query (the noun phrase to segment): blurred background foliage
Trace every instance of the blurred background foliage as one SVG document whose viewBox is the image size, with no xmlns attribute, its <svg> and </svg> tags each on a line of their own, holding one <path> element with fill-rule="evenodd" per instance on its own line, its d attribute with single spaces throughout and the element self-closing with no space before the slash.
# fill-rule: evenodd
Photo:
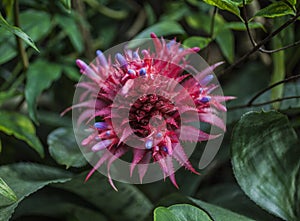
<svg viewBox="0 0 300 221">
<path fill-rule="evenodd" d="M 150 0 L 143 1 L 99 0 L 1 0 L 0 5 L 0 161 L 0 220 L 131 220 L 154 220 L 158 221 L 201 220 L 231 221 L 238 220 L 300 220 L 300 173 L 299 133 L 300 121 L 300 84 L 299 80 L 300 62 L 299 3 L 295 0 L 270 1 L 244 0 L 190 0 L 166 1 Z M 117 184 L 119 192 L 113 190 L 103 175 L 95 174 L 89 182 L 84 183 L 84 179 L 90 167 L 82 156 L 76 144 L 73 133 L 70 113 L 61 118 L 60 113 L 71 104 L 76 82 L 81 78 L 74 61 L 79 58 L 88 62 L 93 60 L 97 49 L 105 50 L 117 44 L 132 39 L 148 37 L 151 32 L 170 39 L 175 37 L 187 47 L 201 47 L 200 55 L 210 64 L 224 60 L 225 64 L 217 69 L 216 73 L 226 95 L 237 96 L 236 100 L 228 103 L 227 131 L 221 148 L 215 160 L 197 176 L 180 169 L 176 174 L 180 189 L 174 188 L 168 180 L 143 185 Z M 196 165 L 201 155 L 200 145 L 190 160 Z"/>
</svg>

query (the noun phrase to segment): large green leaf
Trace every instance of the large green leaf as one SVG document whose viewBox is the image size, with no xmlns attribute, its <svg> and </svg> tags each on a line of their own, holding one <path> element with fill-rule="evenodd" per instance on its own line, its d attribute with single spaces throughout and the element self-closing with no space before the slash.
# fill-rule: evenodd
<svg viewBox="0 0 300 221">
<path fill-rule="evenodd" d="M 229 0 L 238 4 L 238 6 L 241 6 L 239 7 L 243 6 L 243 1 L 246 3 L 244 4 L 248 4 L 252 2 L 253 0 Z"/>
<path fill-rule="evenodd" d="M 238 8 L 239 3 L 229 0 L 204 0 L 205 3 L 218 7 L 219 9 L 226 10 L 236 15 L 240 18 L 242 19 L 240 15 L 239 6 Z"/>
<path fill-rule="evenodd" d="M 1 195 L 10 200 L 13 202 L 17 200 L 17 198 L 13 190 L 8 186 L 4 180 L 0 177 L 0 195 Z"/>
<path fill-rule="evenodd" d="M 30 36 L 32 40 L 36 42 L 42 39 L 49 32 L 51 28 L 51 23 L 50 16 L 48 13 L 41 11 L 31 10 L 27 10 L 25 11 L 20 13 L 20 20 L 21 26 L 25 33 L 26 33 Z M 16 56 L 17 55 L 16 44 L 15 38 L 12 38 L 11 34 L 12 33 L 3 31 L 2 33 L 0 30 L 0 64 L 4 63 L 10 60 Z"/>
<path fill-rule="evenodd" d="M 224 56 L 228 61 L 229 63 L 233 63 L 234 59 L 234 49 L 235 51 L 234 42 L 234 36 L 231 30 L 227 29 L 223 29 L 225 30 L 220 31 L 216 37 L 216 41 L 222 52 Z"/>
<path fill-rule="evenodd" d="M 294 221 L 299 220 L 300 212 L 299 202 L 300 198 L 300 190 L 299 192 L 300 178 L 299 173 L 300 163 L 299 159 L 300 153 L 300 146 L 295 132 L 289 124 L 287 117 L 275 111 L 269 112 L 250 112 L 244 115 L 237 124 L 233 132 L 232 143 L 232 162 L 234 173 L 239 184 L 245 193 L 256 203 L 263 208 L 285 220 L 289 220 Z"/>
<path fill-rule="evenodd" d="M 275 2 L 260 10 L 254 15 L 256 16 L 260 16 L 270 18 L 272 18 L 287 15 L 295 15 L 295 12 L 285 3 L 281 1 L 277 2 Z"/>
<path fill-rule="evenodd" d="M 208 203 L 202 201 L 197 199 L 191 198 L 190 198 L 192 201 L 194 203 L 207 213 L 214 221 L 255 221 L 251 219 L 241 215 L 222 208 Z"/>
<path fill-rule="evenodd" d="M 96 172 L 86 183 L 84 183 L 85 177 L 87 173 L 82 174 L 72 179 L 71 181 L 64 184 L 56 184 L 55 187 L 61 188 L 76 194 L 83 198 L 90 203 L 100 210 L 105 212 L 109 219 L 110 220 L 121 220 L 126 221 L 139 220 L 143 220 L 151 211 L 153 206 L 146 196 L 134 186 L 129 184 L 120 183 L 117 185 L 118 189 L 118 193 L 110 186 L 108 181 L 106 177 Z"/>
<path fill-rule="evenodd" d="M 92 208 L 83 200 L 79 197 L 74 194 L 71 194 L 68 192 L 53 188 L 46 188 L 34 193 L 29 197 L 25 198 L 19 205 L 15 211 L 13 218 L 20 220 L 25 216 L 31 216 L 35 215 L 40 216 L 47 216 L 47 218 L 59 219 L 63 220 L 90 221 L 91 219 L 97 221 L 108 221 L 104 214 L 94 208 Z"/>
<path fill-rule="evenodd" d="M 44 60 L 38 60 L 29 67 L 27 74 L 27 82 L 25 88 L 25 96 L 28 106 L 29 115 L 34 122 L 37 123 L 36 108 L 36 102 L 38 97 L 41 93 L 44 90 L 51 86 L 52 82 L 60 77 L 61 73 L 61 66 L 58 65 L 53 63 L 48 62 Z"/>
<path fill-rule="evenodd" d="M 55 159 L 57 163 L 64 165 L 68 168 L 71 166 L 74 167 L 81 167 L 85 165 L 86 165 L 86 161 L 77 144 L 76 141 L 72 128 L 58 128 L 49 134 L 47 141 L 47 142 L 49 146 L 49 152 L 51 156 Z"/>
<path fill-rule="evenodd" d="M 178 205 L 174 205 L 167 208 L 163 207 L 159 207 L 155 209 L 154 214 L 154 221 L 212 221 L 212 220 L 206 212 L 194 206 L 187 204 L 176 204 Z"/>
<path fill-rule="evenodd" d="M 229 23 L 225 23 L 223 27 L 224 29 L 228 29 L 240 31 L 246 31 L 247 29 L 245 25 L 245 23 L 241 22 L 227 22 Z M 259 28 L 265 31 L 266 31 L 262 23 L 256 22 L 249 22 L 248 26 L 250 30 L 251 29 L 257 29 Z"/>
<path fill-rule="evenodd" d="M 66 16 L 56 15 L 55 20 L 57 24 L 61 27 L 62 31 L 66 33 L 71 42 L 73 46 L 78 52 L 82 52 L 84 48 L 82 36 L 78 27 L 76 23 L 76 21 L 74 17 Z"/>
<path fill-rule="evenodd" d="M 185 40 L 184 39 L 183 45 L 190 48 L 195 47 L 199 47 L 201 49 L 205 48 L 211 41 L 211 39 L 209 38 L 198 36 L 194 36 L 190 37 Z"/>
<path fill-rule="evenodd" d="M 236 182 L 224 182 L 224 181 L 219 184 L 209 185 L 205 187 L 200 188 L 196 196 L 201 196 L 201 200 L 223 208 L 231 211 L 245 216 L 253 219 L 257 221 L 263 221 L 267 220 L 278 221 L 283 221 L 281 219 L 272 215 L 260 207 L 251 200 L 247 196 L 241 189 Z M 228 175 L 225 179 L 229 179 Z"/>
<path fill-rule="evenodd" d="M 1 13 L 0 14 L 0 28 L 2 27 L 8 31 L 16 35 L 26 42 L 26 43 L 32 47 L 37 51 L 39 51 L 31 38 L 24 32 L 19 28 L 11 25 L 4 19 Z"/>
<path fill-rule="evenodd" d="M 31 36 L 32 39 L 36 42 L 43 38 L 44 37 L 48 34 L 51 28 L 51 21 L 50 14 L 46 12 L 42 11 L 32 10 L 27 10 L 21 13 L 20 14 L 20 21 L 22 29 Z"/>
<path fill-rule="evenodd" d="M 6 182 L 15 193 L 18 199 L 15 203 L 8 205 L 6 201 L 2 199 L 0 201 L 0 215 L 1 221 L 8 221 L 19 203 L 21 201 L 27 196 L 34 192 L 51 183 L 64 182 L 70 179 L 70 174 L 65 172 L 58 169 L 53 168 L 37 164 L 25 163 L 17 163 L 19 164 L 8 165 L 0 167 L 0 175 Z"/>
<path fill-rule="evenodd" d="M 71 0 L 60 0 L 60 1 L 68 12 L 72 11 L 71 10 Z"/>
<path fill-rule="evenodd" d="M 215 22 L 212 40 L 216 40 L 221 51 L 225 58 L 231 63 L 234 61 L 234 36 L 231 30 L 232 29 L 234 29 L 234 26 L 241 26 L 237 23 L 227 23 L 221 15 L 217 14 L 215 16 Z M 210 34 L 211 30 L 211 21 L 210 17 L 204 14 L 193 14 L 186 17 L 186 20 L 189 25 L 194 28 L 203 30 L 208 34 Z"/>
<path fill-rule="evenodd" d="M 41 157 L 45 156 L 44 155 L 44 150 L 42 145 L 35 133 L 35 128 L 31 121 L 24 115 L 17 113 L 4 111 L 0 111 L 0 131 L 1 131 L 9 135 L 12 135 L 19 139 L 24 141 L 36 151 L 40 154 Z"/>
<path fill-rule="evenodd" d="M 184 34 L 185 32 L 181 25 L 176 22 L 172 21 L 169 21 L 165 20 L 167 21 L 162 21 L 150 26 L 136 36 L 133 40 L 146 38 L 148 39 L 150 38 L 150 34 L 153 32 L 158 36 L 165 36 L 175 34 Z M 136 41 L 130 42 L 129 47 L 133 48 L 140 44 L 144 43 L 143 42 L 142 40 L 138 40 L 140 41 Z"/>
<path fill-rule="evenodd" d="M 171 212 L 168 208 L 164 207 L 157 207 L 154 211 L 153 217 L 154 215 L 154 221 L 181 221 L 176 215 Z"/>
</svg>

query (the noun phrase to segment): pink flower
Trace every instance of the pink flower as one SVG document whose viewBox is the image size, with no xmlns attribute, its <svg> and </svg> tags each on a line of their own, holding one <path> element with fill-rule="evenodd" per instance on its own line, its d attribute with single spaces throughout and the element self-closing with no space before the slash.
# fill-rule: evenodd
<svg viewBox="0 0 300 221">
<path fill-rule="evenodd" d="M 180 141 L 199 142 L 215 138 L 219 135 L 211 135 L 191 125 L 189 121 L 193 121 L 190 116 L 197 116 L 197 120 L 216 126 L 225 131 L 225 124 L 217 114 L 227 109 L 221 102 L 234 98 L 215 95 L 211 93 L 218 87 L 211 83 L 214 77 L 211 72 L 219 63 L 205 69 L 193 77 L 184 70 L 191 68 L 185 59 L 187 55 L 198 52 L 199 48 L 182 49 L 174 40 L 166 43 L 164 39 L 159 39 L 152 32 L 151 37 L 155 47 L 155 54 L 149 50 L 135 51 L 125 50 L 123 55 L 119 53 L 115 55 L 115 61 L 107 60 L 101 51 L 97 51 L 97 62 L 89 66 L 78 58 L 76 62 L 82 73 L 92 80 L 91 82 L 82 82 L 77 85 L 86 90 L 80 99 L 79 103 L 70 108 L 83 108 L 82 113 L 78 119 L 78 124 L 85 123 L 100 117 L 101 119 L 92 126 L 93 132 L 81 143 L 92 152 L 107 150 L 100 158 L 98 162 L 87 176 L 86 181 L 106 161 L 109 181 L 116 190 L 109 173 L 110 167 L 114 160 L 121 157 L 126 153 L 132 154 L 132 160 L 130 168 L 131 175 L 138 164 L 138 171 L 141 183 L 150 162 L 157 162 L 161 168 L 164 176 L 168 176 L 174 185 L 178 188 L 175 178 L 172 160 L 174 159 L 191 172 L 198 174 L 189 161 Z M 129 145 L 130 141 L 134 141 L 135 147 Z M 119 126 L 114 128 L 114 121 Z M 93 101 L 87 98 L 92 95 Z M 192 103 L 186 102 L 190 98 Z M 182 93 L 184 88 L 187 93 Z"/>
</svg>

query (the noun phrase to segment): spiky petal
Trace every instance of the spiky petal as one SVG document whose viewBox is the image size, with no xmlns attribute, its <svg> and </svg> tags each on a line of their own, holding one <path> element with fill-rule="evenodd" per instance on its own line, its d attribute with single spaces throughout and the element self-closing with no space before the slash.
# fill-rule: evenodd
<svg viewBox="0 0 300 221">
<path fill-rule="evenodd" d="M 174 40 L 166 44 L 165 39 L 160 39 L 152 32 L 151 37 L 155 47 L 155 54 L 149 50 L 135 51 L 126 50 L 123 54 L 117 53 L 114 60 L 107 59 L 101 51 L 97 51 L 96 63 L 89 65 L 78 59 L 76 63 L 82 73 L 90 78 L 91 82 L 82 82 L 77 85 L 86 91 L 81 95 L 79 103 L 68 109 L 80 108 L 82 112 L 78 119 L 78 124 L 87 124 L 96 118 L 101 117 L 102 121 L 98 121 L 90 128 L 95 131 L 82 141 L 83 145 L 92 152 L 104 152 L 94 167 L 87 176 L 86 181 L 101 166 L 106 162 L 109 181 L 115 190 L 110 171 L 110 167 L 113 162 L 128 152 L 133 154 L 130 170 L 131 176 L 137 166 L 141 183 L 146 173 L 149 162 L 156 162 L 160 165 L 164 177 L 168 176 L 173 184 L 178 188 L 175 177 L 173 159 L 195 174 L 199 174 L 189 161 L 184 149 L 180 143 L 181 141 L 198 142 L 216 138 L 218 134 L 212 135 L 188 124 L 193 120 L 190 116 L 194 114 L 199 120 L 217 127 L 225 131 L 224 121 L 218 115 L 219 111 L 226 111 L 223 102 L 234 98 L 211 94 L 219 86 L 212 83 L 214 77 L 212 72 L 220 63 L 211 66 L 198 73 L 193 77 L 189 74 L 184 73 L 185 69 L 195 70 L 187 62 L 186 55 L 198 52 L 199 48 L 184 49 Z M 126 144 L 135 139 L 138 147 L 131 147 Z M 113 128 L 112 120 L 120 122 L 120 128 Z M 192 98 L 194 106 L 184 103 L 188 97 Z M 188 93 L 182 94 L 177 84 L 181 85 Z M 134 96 L 138 97 L 133 104 L 129 102 Z M 163 76 L 175 81 L 160 79 L 159 76 Z M 182 119 L 179 113 L 188 116 Z M 176 100 L 176 106 L 170 99 Z M 143 83 L 137 81 L 142 77 Z M 129 117 L 123 114 L 129 112 Z M 165 92 L 162 88 L 168 88 Z M 96 100 L 90 100 L 90 96 Z M 113 112 L 113 108 L 118 111 Z"/>
</svg>

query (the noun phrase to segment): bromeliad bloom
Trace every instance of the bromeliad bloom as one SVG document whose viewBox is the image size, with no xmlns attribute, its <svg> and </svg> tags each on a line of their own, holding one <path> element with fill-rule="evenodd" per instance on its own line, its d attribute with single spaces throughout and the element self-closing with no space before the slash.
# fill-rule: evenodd
<svg viewBox="0 0 300 221">
<path fill-rule="evenodd" d="M 81 60 L 77 60 L 76 62 L 82 73 L 89 78 L 91 82 L 81 82 L 77 85 L 84 90 L 77 104 L 70 108 L 80 108 L 81 113 L 77 120 L 77 125 L 88 124 L 92 121 L 96 121 L 91 127 L 92 131 L 89 136 L 82 140 L 81 144 L 89 151 L 96 154 L 103 152 L 94 167 L 87 176 L 86 180 L 101 166 L 106 162 L 109 181 L 116 190 L 109 173 L 111 164 L 126 153 L 131 155 L 131 165 L 128 169 L 131 176 L 136 166 L 141 182 L 147 171 L 148 164 L 152 162 L 159 164 L 164 177 L 168 176 L 174 185 L 178 188 L 174 173 L 173 160 L 177 161 L 182 166 L 194 173 L 198 174 L 189 161 L 181 142 L 200 142 L 216 138 L 219 134 L 210 134 L 203 131 L 193 124 L 194 120 L 218 127 L 225 132 L 225 125 L 218 113 L 227 111 L 223 102 L 234 98 L 212 94 L 219 87 L 212 82 L 214 77 L 212 73 L 213 69 L 221 63 L 208 67 L 201 71 L 196 71 L 187 61 L 186 57 L 197 52 L 200 48 L 192 48 L 184 49 L 174 40 L 167 43 L 164 39 L 159 39 L 152 32 L 151 36 L 155 49 L 154 53 L 150 49 L 139 51 L 125 50 L 123 54 L 117 53 L 114 60 L 107 59 L 101 51 L 97 51 L 97 58 L 94 64 L 88 65 Z M 196 72 L 195 76 L 191 75 L 188 70 Z"/>
</svg>

